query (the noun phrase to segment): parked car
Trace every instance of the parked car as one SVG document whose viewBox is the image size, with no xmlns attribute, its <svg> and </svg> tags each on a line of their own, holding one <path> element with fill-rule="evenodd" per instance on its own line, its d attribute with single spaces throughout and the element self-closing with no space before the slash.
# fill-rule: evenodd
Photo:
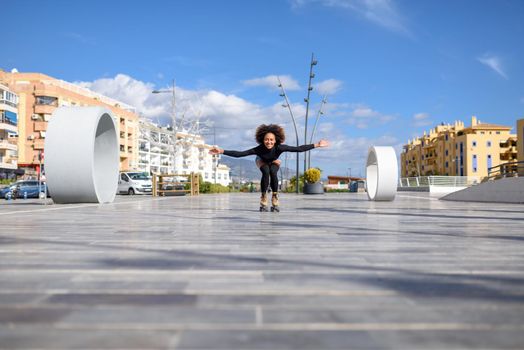
<svg viewBox="0 0 524 350">
<path fill-rule="evenodd" d="M 349 185 L 349 191 L 352 192 L 366 192 L 366 181 L 362 180 L 353 180 L 355 181 L 351 181 Z"/>
<path fill-rule="evenodd" d="M 140 172 L 121 172 L 119 176 L 117 193 L 122 194 L 134 195 L 135 194 L 151 194 L 152 190 L 152 185 L 150 176 L 146 173 Z"/>
<path fill-rule="evenodd" d="M 22 180 L 14 183 L 0 190 L 0 196 L 5 199 L 14 198 L 39 198 L 47 193 L 48 198 L 50 193 L 47 190 L 47 185 L 43 182 L 41 182 L 39 187 L 39 182 L 35 180 Z"/>
<path fill-rule="evenodd" d="M 184 182 L 176 179 L 171 180 L 173 181 L 165 181 L 167 182 L 161 185 L 161 190 L 170 191 L 185 191 L 186 187 L 185 183 L 188 180 L 184 179 L 183 178 Z M 166 196 L 185 196 L 187 192 L 161 192 L 161 195 Z"/>
</svg>

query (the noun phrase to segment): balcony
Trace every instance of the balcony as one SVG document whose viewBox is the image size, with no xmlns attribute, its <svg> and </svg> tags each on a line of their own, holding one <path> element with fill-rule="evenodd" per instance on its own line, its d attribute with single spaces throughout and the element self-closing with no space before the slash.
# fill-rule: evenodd
<svg viewBox="0 0 524 350">
<path fill-rule="evenodd" d="M 45 140 L 43 139 L 35 139 L 33 144 L 33 148 L 36 150 L 43 150 L 44 148 Z"/>
<path fill-rule="evenodd" d="M 34 122 L 34 131 L 46 131 L 47 129 L 47 122 L 41 121 L 36 121 L 38 122 Z"/>
<path fill-rule="evenodd" d="M 1 168 L 10 169 L 17 169 L 18 167 L 17 160 L 16 158 L 6 157 L 0 157 L 0 166 Z"/>
<path fill-rule="evenodd" d="M 52 114 L 57 107 L 58 106 L 50 105 L 37 104 L 34 108 L 34 113 L 37 114 Z"/>
<path fill-rule="evenodd" d="M 18 149 L 17 144 L 17 140 L 6 140 L 0 139 L 0 149 L 5 150 L 11 150 L 15 151 Z"/>
<path fill-rule="evenodd" d="M 7 118 L 3 117 L 0 117 L 0 130 L 4 130 L 12 132 L 17 133 L 18 129 L 17 125 Z"/>
<path fill-rule="evenodd" d="M 40 96 L 59 97 L 59 89 L 57 86 L 46 84 L 41 83 L 35 85 L 35 92 L 34 90 L 35 95 Z"/>
</svg>

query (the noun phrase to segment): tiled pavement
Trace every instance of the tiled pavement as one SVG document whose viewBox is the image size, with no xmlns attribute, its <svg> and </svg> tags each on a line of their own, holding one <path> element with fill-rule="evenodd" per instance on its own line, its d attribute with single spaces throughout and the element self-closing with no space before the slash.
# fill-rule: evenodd
<svg viewBox="0 0 524 350">
<path fill-rule="evenodd" d="M 41 205 L 36 201 L 1 201 L 0 206 L 0 349 L 416 349 L 524 349 L 524 205 L 443 202 L 424 194 L 400 193 L 394 202 L 368 202 L 365 195 L 345 193 L 314 196 L 282 195 L 282 213 L 258 213 L 257 194 L 203 195 L 196 197 L 120 197 L 111 205 Z"/>
</svg>

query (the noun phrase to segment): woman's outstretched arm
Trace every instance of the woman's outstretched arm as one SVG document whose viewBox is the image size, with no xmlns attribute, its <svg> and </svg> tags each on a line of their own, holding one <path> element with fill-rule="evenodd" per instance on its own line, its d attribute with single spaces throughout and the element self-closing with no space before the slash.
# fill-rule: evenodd
<svg viewBox="0 0 524 350">
<path fill-rule="evenodd" d="M 225 150 L 218 147 L 219 146 L 213 146 L 215 147 L 211 148 L 209 152 L 214 155 L 219 154 L 223 154 L 227 156 L 236 157 L 242 157 L 256 154 L 255 149 L 255 148 L 243 151 Z"/>
<path fill-rule="evenodd" d="M 327 147 L 329 146 L 329 142 L 326 140 L 320 140 L 320 141 L 314 144 L 309 144 L 298 146 L 298 147 L 286 145 L 283 144 L 279 146 L 282 151 L 285 152 L 303 152 L 308 151 L 314 148 L 318 148 Z"/>
</svg>

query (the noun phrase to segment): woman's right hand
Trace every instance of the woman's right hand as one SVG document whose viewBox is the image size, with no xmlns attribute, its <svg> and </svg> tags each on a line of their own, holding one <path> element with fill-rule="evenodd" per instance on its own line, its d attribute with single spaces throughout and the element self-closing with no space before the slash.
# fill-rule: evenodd
<svg viewBox="0 0 524 350">
<path fill-rule="evenodd" d="M 219 148 L 220 147 L 215 146 L 214 147 L 210 149 L 209 153 L 213 155 L 221 154 L 225 151 L 224 150 Z"/>
</svg>

